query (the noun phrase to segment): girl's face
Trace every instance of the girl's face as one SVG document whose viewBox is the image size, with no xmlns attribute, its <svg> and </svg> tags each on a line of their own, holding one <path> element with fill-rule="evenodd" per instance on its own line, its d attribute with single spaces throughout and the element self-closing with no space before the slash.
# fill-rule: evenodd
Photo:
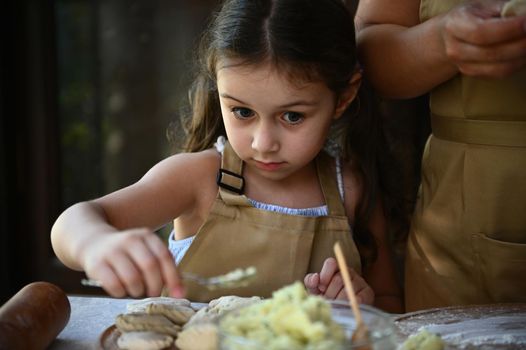
<svg viewBox="0 0 526 350">
<path fill-rule="evenodd" d="M 323 82 L 291 82 L 288 74 L 277 71 L 270 63 L 260 65 L 225 65 L 217 70 L 217 83 L 222 115 L 228 139 L 235 151 L 244 162 L 249 171 L 274 180 L 283 180 L 294 174 L 300 174 L 311 162 L 323 147 L 332 121 L 339 117 L 355 95 L 340 100 Z"/>
</svg>

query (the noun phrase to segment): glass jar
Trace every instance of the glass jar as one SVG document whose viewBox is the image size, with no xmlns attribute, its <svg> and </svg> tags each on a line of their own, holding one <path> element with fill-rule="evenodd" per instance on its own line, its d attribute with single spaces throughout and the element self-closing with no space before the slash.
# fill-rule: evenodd
<svg viewBox="0 0 526 350">
<path fill-rule="evenodd" d="M 283 335 L 274 337 L 271 342 L 267 339 L 263 341 L 256 339 L 258 335 L 242 336 L 232 334 L 222 326 L 222 320 L 228 317 L 235 317 L 240 313 L 242 309 L 234 310 L 226 314 L 219 319 L 219 350 L 243 350 L 247 349 L 254 350 L 341 350 L 361 349 L 382 350 L 392 350 L 397 348 L 395 326 L 392 317 L 388 314 L 376 308 L 364 305 L 360 305 L 362 319 L 369 331 L 369 342 L 357 342 L 351 343 L 351 338 L 356 326 L 356 324 L 352 310 L 346 301 L 330 301 L 332 318 L 343 330 L 346 338 L 341 342 L 335 343 L 325 343 L 294 345 L 286 339 Z M 267 326 L 268 321 L 259 319 L 255 320 L 248 319 L 245 313 L 246 322 L 260 322 L 262 329 Z"/>
<path fill-rule="evenodd" d="M 397 348 L 397 344 L 394 320 L 391 315 L 371 306 L 365 305 L 360 305 L 360 309 L 363 322 L 367 327 L 369 331 L 369 342 L 355 342 L 351 344 L 350 340 L 356 327 L 356 322 L 352 310 L 346 301 L 331 301 L 331 309 L 334 320 L 345 329 L 346 337 L 348 343 L 344 349 L 359 349 L 365 346 L 375 350 L 391 350 Z"/>
</svg>

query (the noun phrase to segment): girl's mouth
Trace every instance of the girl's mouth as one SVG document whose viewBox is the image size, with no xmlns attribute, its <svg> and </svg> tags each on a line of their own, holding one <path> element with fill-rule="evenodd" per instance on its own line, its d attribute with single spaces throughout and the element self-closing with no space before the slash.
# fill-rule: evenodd
<svg viewBox="0 0 526 350">
<path fill-rule="evenodd" d="M 273 171 L 277 170 L 282 167 L 285 163 L 286 162 L 265 162 L 257 161 L 256 159 L 255 163 L 256 167 L 262 170 L 269 171 Z"/>
</svg>

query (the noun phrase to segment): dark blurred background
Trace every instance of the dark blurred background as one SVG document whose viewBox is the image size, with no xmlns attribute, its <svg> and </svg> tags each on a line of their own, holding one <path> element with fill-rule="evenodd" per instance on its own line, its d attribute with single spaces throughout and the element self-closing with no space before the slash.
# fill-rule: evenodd
<svg viewBox="0 0 526 350">
<path fill-rule="evenodd" d="M 95 293 L 99 291 L 80 287 L 79 279 L 84 276 L 62 266 L 55 257 L 50 245 L 49 234 L 52 224 L 61 211 L 76 202 L 93 198 L 135 182 L 154 164 L 172 152 L 165 134 L 170 122 L 177 119 L 177 110 L 185 94 L 192 49 L 207 17 L 219 0 L 181 0 L 139 1 L 123 0 L 91 1 L 75 0 L 37 1 L 20 0 L 5 3 L 1 12 L 2 34 L 1 76 L 0 189 L 0 276 L 1 302 L 5 300 L 30 281 L 45 280 L 58 284 L 71 293 Z"/>
<path fill-rule="evenodd" d="M 81 273 L 67 269 L 56 259 L 50 245 L 49 233 L 54 220 L 67 207 L 76 202 L 93 198 L 135 182 L 154 164 L 173 152 L 165 135 L 169 124 L 177 119 L 177 112 L 185 96 L 192 50 L 209 14 L 218 4 L 219 0 L 56 0 L 40 1 L 19 0 L 3 3 L 0 16 L 2 41 L 0 95 L 0 305 L 28 283 L 42 279 L 59 285 L 68 293 L 94 294 L 101 291 L 80 286 Z M 401 164 L 411 180 L 417 175 L 419 153 L 428 127 L 419 115 L 425 106 L 425 98 L 411 101 L 386 102 L 384 110 L 393 131 L 393 145 L 404 160 Z M 353 10 L 357 3 L 351 0 L 349 7 Z M 169 227 L 159 233 L 165 235 Z"/>
</svg>

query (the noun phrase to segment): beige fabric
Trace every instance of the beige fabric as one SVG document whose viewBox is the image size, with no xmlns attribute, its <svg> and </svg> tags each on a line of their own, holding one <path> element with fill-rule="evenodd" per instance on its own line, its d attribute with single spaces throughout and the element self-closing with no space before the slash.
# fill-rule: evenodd
<svg viewBox="0 0 526 350">
<path fill-rule="evenodd" d="M 431 94 L 431 105 L 433 134 L 428 140 L 422 161 L 422 181 L 409 240 L 406 262 L 406 311 L 449 305 L 502 302 L 526 302 L 526 214 L 526 68 L 509 78 L 498 80 L 469 78 L 460 75 L 433 90 Z M 424 20 L 446 11 L 460 1 L 429 0 L 421 2 L 421 16 Z"/>
<path fill-rule="evenodd" d="M 320 271 L 325 258 L 333 256 L 333 245 L 338 239 L 341 243 L 350 266 L 360 272 L 360 259 L 350 231 L 349 224 L 339 194 L 335 175 L 330 162 L 334 160 L 323 152 L 316 159 L 318 174 L 329 212 L 327 217 L 308 217 L 289 215 L 266 211 L 255 208 L 250 204 L 245 196 L 220 188 L 208 218 L 199 231 L 179 265 L 179 270 L 207 276 L 222 274 L 240 267 L 255 266 L 257 270 L 257 278 L 248 286 L 234 289 L 208 290 L 189 281 L 186 286 L 188 299 L 195 301 L 207 302 L 223 295 L 254 296 L 270 297 L 272 292 L 297 280 L 302 280 L 307 273 Z M 242 176 L 242 163 L 227 142 L 223 155 L 222 168 Z"/>
</svg>

